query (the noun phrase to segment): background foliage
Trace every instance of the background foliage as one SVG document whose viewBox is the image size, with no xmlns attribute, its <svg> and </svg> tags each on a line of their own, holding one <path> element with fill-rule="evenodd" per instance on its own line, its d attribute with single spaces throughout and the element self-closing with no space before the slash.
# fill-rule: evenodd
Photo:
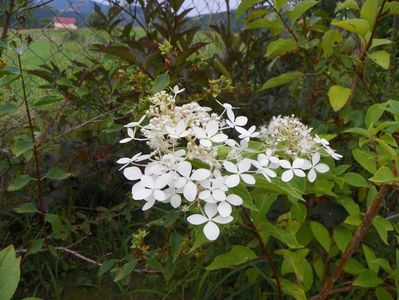
<svg viewBox="0 0 399 300">
<path fill-rule="evenodd" d="M 395 1 L 376 0 L 356 1 L 273 1 L 243 0 L 238 8 L 210 30 L 203 30 L 187 16 L 188 11 L 181 9 L 182 0 L 139 2 L 144 14 L 138 19 L 117 3 L 107 11 L 98 7 L 90 20 L 96 36 L 88 55 L 79 56 L 69 65 L 56 56 L 40 67 L 29 58 L 28 32 L 21 30 L 12 39 L 9 34 L 2 37 L 0 81 L 0 175 L 0 299 L 8 299 L 14 292 L 21 265 L 21 278 L 14 299 L 32 296 L 47 299 L 88 299 L 88 295 L 119 299 L 124 298 L 241 299 L 324 299 L 329 296 L 345 299 L 393 299 L 397 297 L 399 274 L 397 186 L 399 113 L 397 90 L 397 43 L 399 3 Z M 229 225 L 217 242 L 207 243 L 200 230 L 194 231 L 181 217 L 181 212 L 160 207 L 145 214 L 129 197 L 129 188 L 117 170 L 116 159 L 137 152 L 146 146 L 138 143 L 128 154 L 116 143 L 123 136 L 122 125 L 128 123 L 147 107 L 146 96 L 176 83 L 185 88 L 184 101 L 198 101 L 214 107 L 214 98 L 238 106 L 256 124 L 263 124 L 273 115 L 294 113 L 326 138 L 345 158 L 312 187 L 298 179 L 289 190 L 264 182 L 252 190 L 242 189 L 241 194 L 247 204 L 240 212 L 241 221 Z M 70 41 L 87 37 L 83 30 L 61 37 Z M 22 11 L 28 3 L 18 0 L 15 5 Z M 34 78 L 40 83 L 31 87 L 26 78 Z M 2 1 L 3 10 L 7 16 L 7 3 Z"/>
</svg>

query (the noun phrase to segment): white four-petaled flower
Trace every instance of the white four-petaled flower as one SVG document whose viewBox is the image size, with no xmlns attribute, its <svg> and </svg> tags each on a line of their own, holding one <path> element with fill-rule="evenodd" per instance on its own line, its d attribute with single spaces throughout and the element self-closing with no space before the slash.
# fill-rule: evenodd
<svg viewBox="0 0 399 300">
<path fill-rule="evenodd" d="M 312 156 L 311 161 L 307 160 L 304 161 L 304 165 L 302 169 L 309 170 L 308 174 L 307 175 L 308 180 L 313 183 L 316 179 L 317 175 L 317 171 L 319 173 L 325 173 L 329 171 L 329 166 L 323 163 L 319 163 L 320 161 L 320 154 L 321 153 L 317 152 Z"/>
<path fill-rule="evenodd" d="M 228 139 L 227 135 L 226 135 L 222 133 L 218 133 L 219 131 L 219 123 L 216 121 L 210 121 L 205 128 L 205 129 L 198 127 L 194 127 L 194 132 L 196 136 L 200 141 L 200 144 L 206 147 L 212 147 L 213 143 L 221 143 L 227 140 Z"/>
<path fill-rule="evenodd" d="M 232 175 L 228 175 L 225 180 L 226 185 L 229 187 L 234 187 L 238 185 L 241 179 L 246 183 L 251 185 L 255 184 L 255 179 L 251 174 L 247 174 L 251 167 L 251 160 L 247 158 L 245 158 L 240 161 L 237 165 L 229 161 L 224 161 L 223 164 L 224 168 L 229 172 L 234 174 Z"/>
<path fill-rule="evenodd" d="M 222 224 L 226 224 L 230 223 L 234 218 L 230 216 L 224 217 L 217 214 L 217 205 L 212 203 L 206 203 L 204 208 L 205 212 L 205 215 L 197 214 L 192 215 L 187 218 L 188 222 L 194 225 L 201 225 L 205 223 L 207 224 L 203 227 L 203 231 L 208 240 L 216 240 L 220 233 L 220 231 L 216 223 Z"/>
<path fill-rule="evenodd" d="M 287 182 L 291 181 L 294 177 L 294 175 L 295 175 L 299 177 L 305 177 L 306 175 L 304 171 L 302 169 L 304 165 L 304 159 L 295 159 L 292 163 L 292 165 L 289 161 L 285 160 L 280 160 L 280 164 L 282 168 L 287 169 L 287 170 L 282 173 L 282 177 L 281 178 L 283 182 Z"/>
<path fill-rule="evenodd" d="M 208 178 L 211 174 L 209 170 L 205 169 L 200 169 L 194 170 L 191 174 L 192 168 L 191 162 L 183 161 L 178 164 L 177 169 L 178 173 L 183 176 L 176 180 L 175 187 L 178 189 L 183 189 L 183 194 L 186 199 L 191 202 L 195 200 L 197 196 L 198 190 L 196 183 L 193 181 L 202 181 Z"/>
</svg>

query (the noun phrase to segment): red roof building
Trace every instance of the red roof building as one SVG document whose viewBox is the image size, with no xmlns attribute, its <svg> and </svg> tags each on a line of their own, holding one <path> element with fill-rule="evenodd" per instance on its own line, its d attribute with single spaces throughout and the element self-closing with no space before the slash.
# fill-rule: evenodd
<svg viewBox="0 0 399 300">
<path fill-rule="evenodd" d="M 76 23 L 76 19 L 75 18 L 67 17 L 55 17 L 53 18 L 54 28 L 57 29 L 77 29 Z"/>
</svg>

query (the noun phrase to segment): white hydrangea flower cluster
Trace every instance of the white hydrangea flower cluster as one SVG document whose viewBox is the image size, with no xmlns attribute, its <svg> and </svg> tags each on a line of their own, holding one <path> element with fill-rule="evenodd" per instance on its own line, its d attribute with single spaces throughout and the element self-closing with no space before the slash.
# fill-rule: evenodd
<svg viewBox="0 0 399 300">
<path fill-rule="evenodd" d="M 341 157 L 330 148 L 327 140 L 311 135 L 311 130 L 294 117 L 281 117 L 273 118 L 269 125 L 257 131 L 255 125 L 247 128 L 248 118 L 244 116 L 236 116 L 233 107 L 229 104 L 221 104 L 222 114 L 213 113 L 210 108 L 202 106 L 195 102 L 177 106 L 176 97 L 183 91 L 176 86 L 169 93 L 165 91 L 156 94 L 149 99 L 151 106 L 140 120 L 126 125 L 128 137 L 119 142 L 126 143 L 133 141 L 145 141 L 152 151 L 150 154 L 139 153 L 130 158 L 121 158 L 116 162 L 122 166 L 124 176 L 129 180 L 135 181 L 132 188 L 132 196 L 134 200 L 144 201 L 143 210 L 149 210 L 156 202 L 169 203 L 174 208 L 182 207 L 183 212 L 192 211 L 198 212 L 187 217 L 188 222 L 195 225 L 205 224 L 203 231 L 208 240 L 216 240 L 220 232 L 218 225 L 230 223 L 233 219 L 232 215 L 233 208 L 243 204 L 243 199 L 234 193 L 234 188 L 242 183 L 250 186 L 256 183 L 254 174 L 261 174 L 269 181 L 279 178 L 284 182 L 289 182 L 295 177 L 307 177 L 310 182 L 314 182 L 318 173 L 326 173 L 330 168 L 320 161 L 322 156 L 330 156 L 337 160 Z"/>
</svg>

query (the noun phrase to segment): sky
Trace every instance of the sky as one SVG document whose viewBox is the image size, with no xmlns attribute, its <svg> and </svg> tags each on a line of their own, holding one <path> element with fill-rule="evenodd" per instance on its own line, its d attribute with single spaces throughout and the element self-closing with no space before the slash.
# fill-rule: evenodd
<svg viewBox="0 0 399 300">
<path fill-rule="evenodd" d="M 189 16 L 194 16 L 200 14 L 216 13 L 219 12 L 226 11 L 226 5 L 225 0 L 185 0 L 184 5 L 183 3 L 183 8 L 195 8 L 190 12 Z M 230 8 L 233 9 L 237 7 L 240 1 L 241 0 L 229 0 L 230 2 Z M 94 0 L 94 1 L 102 3 L 107 3 L 107 0 Z"/>
</svg>

